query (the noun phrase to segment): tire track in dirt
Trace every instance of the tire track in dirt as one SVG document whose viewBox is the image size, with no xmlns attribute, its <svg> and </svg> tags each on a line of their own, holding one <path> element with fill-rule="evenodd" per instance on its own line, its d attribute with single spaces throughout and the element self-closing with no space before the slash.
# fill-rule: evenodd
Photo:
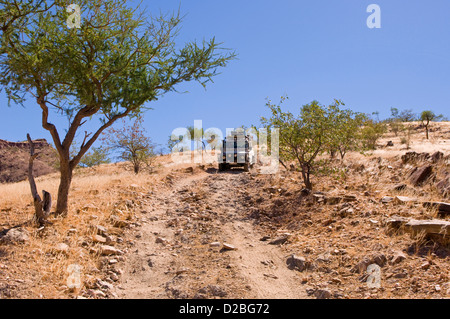
<svg viewBox="0 0 450 319">
<path fill-rule="evenodd" d="M 171 190 L 155 194 L 150 221 L 144 224 L 140 230 L 134 247 L 127 259 L 118 292 L 119 298 L 147 298 L 151 299 L 164 298 L 255 298 L 259 299 L 272 298 L 300 299 L 308 297 L 297 273 L 288 269 L 285 263 L 286 258 L 280 248 L 259 240 L 262 236 L 247 217 L 248 209 L 245 205 L 248 195 L 248 186 L 253 175 L 236 170 L 220 173 L 213 170 L 209 173 L 203 172 L 178 179 Z M 237 250 L 226 250 L 221 247 L 224 242 L 234 246 Z"/>
</svg>

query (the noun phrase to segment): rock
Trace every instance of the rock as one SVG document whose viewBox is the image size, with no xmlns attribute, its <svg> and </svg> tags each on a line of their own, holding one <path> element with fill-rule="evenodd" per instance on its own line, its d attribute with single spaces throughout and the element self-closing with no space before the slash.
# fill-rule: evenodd
<svg viewBox="0 0 450 319">
<path fill-rule="evenodd" d="M 430 268 L 431 264 L 429 261 L 425 261 L 427 262 L 422 263 L 420 267 L 420 269 L 424 270 L 428 270 Z"/>
<path fill-rule="evenodd" d="M 111 221 L 114 227 L 121 228 L 125 228 L 130 226 L 130 223 L 124 220 L 121 220 L 118 216 L 112 215 L 111 217 Z"/>
<path fill-rule="evenodd" d="M 67 253 L 69 250 L 69 246 L 67 244 L 63 243 L 60 243 L 58 244 L 54 247 L 52 249 L 53 252 L 60 253 Z"/>
<path fill-rule="evenodd" d="M 159 243 L 165 245 L 167 245 L 169 243 L 168 240 L 162 237 L 157 237 L 155 241 L 155 243 Z"/>
<path fill-rule="evenodd" d="M 194 172 L 194 168 L 192 167 L 187 167 L 185 170 L 186 173 L 193 173 Z"/>
<path fill-rule="evenodd" d="M 212 295 L 212 296 L 223 297 L 227 296 L 227 292 L 226 291 L 223 287 L 215 285 L 209 285 L 206 287 L 202 288 L 198 290 L 198 293 L 204 295 L 208 294 L 208 293 Z"/>
<path fill-rule="evenodd" d="M 227 250 L 237 250 L 237 248 L 236 247 L 232 245 L 227 243 L 223 243 L 222 248 L 222 249 Z"/>
<path fill-rule="evenodd" d="M 405 184 L 399 184 L 395 185 L 392 189 L 394 191 L 400 191 L 406 189 L 407 185 Z"/>
<path fill-rule="evenodd" d="M 299 271 L 301 272 L 307 269 L 307 263 L 305 258 L 303 257 L 299 257 L 293 254 L 286 260 L 286 264 L 287 264 L 289 269 L 294 270 L 294 269 Z"/>
<path fill-rule="evenodd" d="M 392 202 L 394 199 L 394 198 L 389 196 L 385 196 L 381 199 L 381 203 L 385 203 L 384 204 Z"/>
<path fill-rule="evenodd" d="M 5 235 L 1 237 L 0 236 L 0 241 L 6 243 L 24 243 L 28 241 L 29 239 L 29 232 L 25 229 L 21 227 L 17 228 L 13 228 L 7 231 Z"/>
<path fill-rule="evenodd" d="M 415 186 L 418 186 L 423 184 L 428 178 L 431 175 L 432 171 L 432 166 L 430 165 L 424 165 L 424 166 L 414 169 L 412 173 L 411 173 L 409 177 L 409 181 Z"/>
<path fill-rule="evenodd" d="M 388 141 L 386 145 L 387 147 L 391 147 L 395 145 L 394 144 L 392 141 Z"/>
<path fill-rule="evenodd" d="M 103 291 L 96 289 L 97 290 L 89 289 L 87 292 L 89 296 L 93 297 L 94 298 L 105 298 L 106 296 L 106 295 Z"/>
<path fill-rule="evenodd" d="M 113 290 L 114 286 L 111 284 L 105 281 L 99 280 L 97 281 L 97 285 L 100 289 L 107 290 Z"/>
<path fill-rule="evenodd" d="M 430 156 L 429 153 L 421 153 L 411 152 L 407 152 L 407 153 L 401 156 L 401 161 L 402 159 L 403 164 L 412 163 L 414 163 L 418 161 L 423 161 L 427 160 Z"/>
<path fill-rule="evenodd" d="M 287 233 L 285 233 L 269 242 L 270 245 L 279 245 L 283 244 L 290 238 L 291 234 Z"/>
<path fill-rule="evenodd" d="M 424 201 L 423 206 L 427 208 L 437 209 L 439 215 L 449 215 L 450 213 L 450 203 L 438 202 L 425 202 Z"/>
<path fill-rule="evenodd" d="M 213 242 L 208 245 L 211 247 L 220 247 L 221 245 L 221 243 L 219 242 Z"/>
<path fill-rule="evenodd" d="M 103 226 L 99 225 L 94 225 L 96 226 L 93 226 L 96 231 L 97 234 L 99 235 L 106 236 L 108 233 L 107 228 Z"/>
<path fill-rule="evenodd" d="M 397 264 L 401 262 L 407 258 L 405 254 L 404 253 L 400 251 L 396 251 L 392 257 L 391 262 L 392 266 L 393 265 Z"/>
<path fill-rule="evenodd" d="M 107 241 L 108 240 L 104 237 L 99 235 L 94 235 L 92 239 L 94 243 L 106 243 Z"/>
<path fill-rule="evenodd" d="M 331 254 L 329 253 L 322 253 L 321 255 L 320 253 L 316 259 L 316 262 L 323 263 L 329 263 L 331 259 L 329 258 L 331 258 Z"/>
<path fill-rule="evenodd" d="M 332 296 L 332 294 L 330 290 L 328 289 L 318 289 L 314 292 L 314 296 L 318 299 L 330 299 Z"/>
<path fill-rule="evenodd" d="M 342 198 L 342 201 L 345 202 L 352 202 L 357 200 L 356 196 L 354 195 L 346 194 L 348 195 L 344 195 Z"/>
<path fill-rule="evenodd" d="M 434 153 L 433 153 L 430 158 L 433 163 L 436 163 L 444 157 L 444 154 L 442 152 L 438 151 Z"/>
<path fill-rule="evenodd" d="M 330 197 L 326 197 L 325 200 L 328 205 L 335 205 L 341 202 L 342 198 L 343 197 L 337 196 L 332 196 Z"/>
<path fill-rule="evenodd" d="M 112 246 L 107 245 L 103 245 L 100 247 L 100 251 L 101 255 L 105 256 L 114 255 L 122 255 L 123 253 L 122 251 Z"/>
<path fill-rule="evenodd" d="M 436 184 L 436 188 L 440 194 L 441 194 L 445 197 L 448 197 L 450 194 L 450 176 L 447 177 Z"/>
<path fill-rule="evenodd" d="M 381 267 L 382 267 L 386 264 L 387 260 L 386 256 L 384 254 L 380 253 L 376 253 L 369 257 L 366 256 L 362 261 L 361 261 L 356 265 L 355 265 L 351 271 L 351 272 L 358 273 L 363 273 L 367 270 L 368 266 L 372 264 L 376 264 Z"/>
<path fill-rule="evenodd" d="M 417 199 L 409 197 L 403 196 L 396 196 L 394 200 L 395 203 L 399 204 L 403 204 L 408 203 L 417 202 Z"/>
</svg>

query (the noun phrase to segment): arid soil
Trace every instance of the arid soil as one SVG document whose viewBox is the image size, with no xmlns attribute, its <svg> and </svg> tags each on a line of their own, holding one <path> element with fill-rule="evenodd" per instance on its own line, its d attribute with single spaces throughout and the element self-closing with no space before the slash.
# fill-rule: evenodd
<svg viewBox="0 0 450 319">
<path fill-rule="evenodd" d="M 71 192 L 70 212 L 66 218 L 51 217 L 52 225 L 39 229 L 31 223 L 33 208 L 27 182 L 0 185 L 0 298 L 149 298 L 153 299 L 180 298 L 281 298 L 292 299 L 315 298 L 450 298 L 450 250 L 448 234 L 413 234 L 402 228 L 392 228 L 392 219 L 450 221 L 449 214 L 428 206 L 424 202 L 449 202 L 447 181 L 450 175 L 450 125 L 434 127 L 431 140 L 425 140 L 421 131 L 416 133 L 409 149 L 399 142 L 400 138 L 388 133 L 380 142 L 377 150 L 366 154 L 350 153 L 343 161 L 335 160 L 332 165 L 336 173 L 313 176 L 313 192 L 304 191 L 300 173 L 283 169 L 272 175 L 262 174 L 258 166 L 248 172 L 237 169 L 219 173 L 215 165 L 173 164 L 169 156 L 159 157 L 153 171 L 134 175 L 125 164 L 110 164 L 91 169 L 76 170 Z M 38 187 L 56 195 L 58 174 L 37 178 Z M 372 264 L 379 267 L 379 287 L 373 287 L 367 283 L 374 276 L 366 271 Z M 419 183 L 414 177 L 423 167 L 431 166 L 427 176 Z M 393 141 L 393 146 L 387 146 L 387 141 Z"/>
</svg>

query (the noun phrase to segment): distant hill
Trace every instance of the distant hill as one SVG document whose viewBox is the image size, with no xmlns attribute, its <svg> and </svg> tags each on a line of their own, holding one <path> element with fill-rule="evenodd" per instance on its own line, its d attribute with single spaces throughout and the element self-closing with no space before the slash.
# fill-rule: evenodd
<svg viewBox="0 0 450 319">
<path fill-rule="evenodd" d="M 30 156 L 29 149 L 29 145 L 27 141 L 23 142 L 11 142 L 0 139 L 0 183 L 10 183 L 22 181 L 27 179 L 29 158 Z M 33 141 L 35 146 L 35 153 L 38 155 L 34 162 L 33 168 L 34 176 L 36 177 L 58 171 L 55 166 L 57 162 L 56 150 L 44 139 L 38 139 Z"/>
</svg>

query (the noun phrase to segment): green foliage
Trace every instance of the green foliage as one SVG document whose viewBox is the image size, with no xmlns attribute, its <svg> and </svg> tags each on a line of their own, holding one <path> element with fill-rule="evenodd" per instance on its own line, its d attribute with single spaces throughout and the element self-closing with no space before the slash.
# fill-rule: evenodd
<svg viewBox="0 0 450 319">
<path fill-rule="evenodd" d="M 108 157 L 108 150 L 101 146 L 99 147 L 94 147 L 87 153 L 83 156 L 81 160 L 79 165 L 82 167 L 91 167 L 103 164 L 107 164 L 111 162 L 109 158 Z"/>
<path fill-rule="evenodd" d="M 375 150 L 377 143 L 378 139 L 387 131 L 387 127 L 385 123 L 375 121 L 371 119 L 367 119 L 364 123 L 361 129 L 360 134 L 360 141 L 362 150 Z"/>
<path fill-rule="evenodd" d="M 199 43 L 189 42 L 180 47 L 175 41 L 182 19 L 179 14 L 152 16 L 139 8 L 131 8 L 128 0 L 80 0 L 76 2 L 82 10 L 81 28 L 68 28 L 67 21 L 70 14 L 66 10 L 72 1 L 56 0 L 48 4 L 42 0 L 0 0 L 0 85 L 7 95 L 9 102 L 21 103 L 31 97 L 43 111 L 41 121 L 43 128 L 49 131 L 60 159 L 61 181 L 58 193 L 57 214 L 67 213 L 67 200 L 73 170 L 100 135 L 118 120 L 130 116 L 137 116 L 150 107 L 146 103 L 156 101 L 168 92 L 175 91 L 178 84 L 194 80 L 204 86 L 235 57 L 234 53 L 220 47 L 214 38 Z M 76 156 L 70 156 L 70 149 L 79 128 L 90 120 L 101 123 L 95 130 L 87 134 Z M 70 123 L 65 136 L 60 136 L 61 131 L 48 120 L 51 110 L 68 117 Z"/>
<path fill-rule="evenodd" d="M 328 166 L 328 161 L 321 160 L 317 160 L 318 156 L 331 149 L 337 149 L 342 152 L 342 158 L 348 150 L 356 148 L 358 144 L 356 143 L 358 135 L 355 133 L 364 118 L 362 115 L 346 110 L 341 110 L 339 107 L 344 104 L 337 99 L 332 105 L 324 106 L 315 101 L 301 107 L 299 116 L 295 116 L 292 112 L 285 112 L 281 110 L 281 105 L 288 98 L 283 96 L 278 106 L 269 101 L 266 104 L 271 112 L 271 118 L 262 117 L 261 120 L 262 125 L 269 130 L 275 128 L 279 128 L 279 153 L 281 161 L 287 161 L 294 160 L 298 162 L 300 172 L 301 172 L 306 188 L 312 189 L 312 184 L 310 180 L 310 175 L 322 171 L 331 170 Z"/>
</svg>

